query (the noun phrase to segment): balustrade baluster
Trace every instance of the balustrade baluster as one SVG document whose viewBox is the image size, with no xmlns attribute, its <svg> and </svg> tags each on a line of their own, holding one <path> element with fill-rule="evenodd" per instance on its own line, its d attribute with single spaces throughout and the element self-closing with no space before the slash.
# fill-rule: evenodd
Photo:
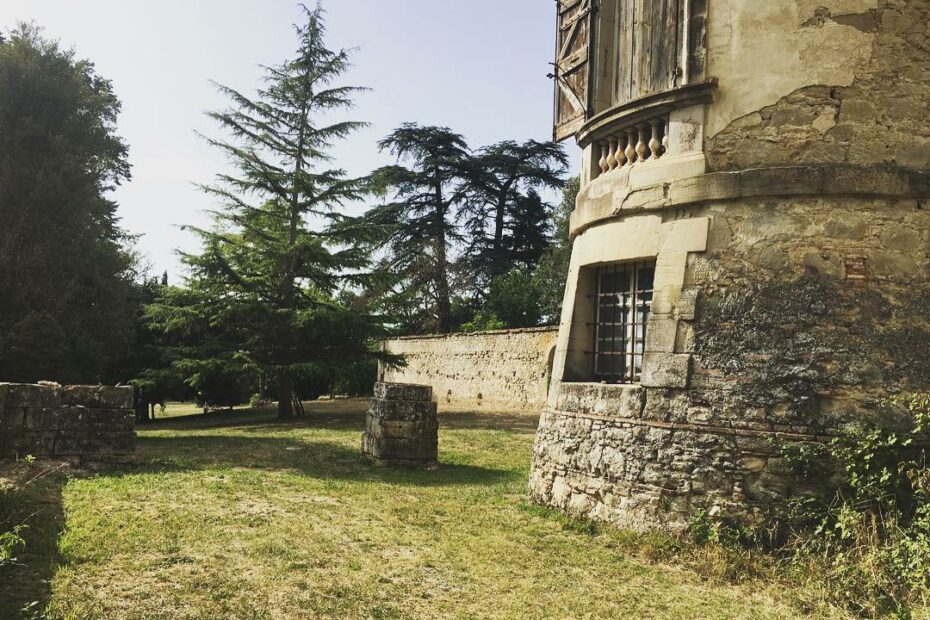
<svg viewBox="0 0 930 620">
<path fill-rule="evenodd" d="M 609 169 L 607 162 L 608 155 L 609 151 L 609 145 L 606 143 L 599 143 L 600 150 L 601 156 L 598 163 L 601 173 L 606 173 Z"/>
<path fill-rule="evenodd" d="M 610 139 L 608 142 L 608 146 L 607 163 L 609 170 L 617 169 L 618 164 L 617 160 L 615 156 L 616 147 L 616 143 L 614 139 Z"/>
<path fill-rule="evenodd" d="M 615 157 L 618 163 L 618 167 L 622 167 L 628 163 L 625 153 L 625 137 L 622 133 L 619 137 L 618 135 Z"/>
<path fill-rule="evenodd" d="M 636 149 L 634 147 L 634 133 L 631 127 L 626 130 L 627 143 L 625 150 L 625 155 L 628 163 L 632 165 L 636 161 L 637 153 Z"/>
<path fill-rule="evenodd" d="M 640 124 L 636 126 L 638 137 L 635 149 L 638 156 L 638 161 L 645 161 L 648 151 L 645 135 L 645 124 Z"/>
<path fill-rule="evenodd" d="M 660 151 L 661 143 L 659 139 L 658 126 L 658 119 L 649 120 L 651 138 L 648 143 L 648 147 L 650 151 L 650 159 L 658 159 L 661 155 Z"/>
<path fill-rule="evenodd" d="M 670 126 L 669 119 L 666 117 L 663 121 L 662 153 L 664 155 L 668 152 L 669 142 L 669 130 Z"/>
</svg>

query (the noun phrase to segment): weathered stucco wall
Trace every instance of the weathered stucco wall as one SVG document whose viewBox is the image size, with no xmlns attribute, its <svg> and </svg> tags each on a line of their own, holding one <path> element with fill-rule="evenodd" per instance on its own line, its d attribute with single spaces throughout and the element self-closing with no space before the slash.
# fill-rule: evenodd
<svg viewBox="0 0 930 620">
<path fill-rule="evenodd" d="M 13 458 L 26 456 L 99 460 L 121 459 L 133 454 L 135 442 L 133 403 L 133 391 L 132 387 L 39 385 L 0 383 L 0 458 Z"/>
<path fill-rule="evenodd" d="M 558 332 L 557 328 L 532 328 L 472 333 L 398 338 L 385 341 L 385 349 L 392 353 L 405 355 L 407 366 L 400 368 L 380 368 L 379 381 L 429 385 L 439 405 L 496 407 L 508 409 L 539 410 L 545 403 L 549 378 L 550 356 Z"/>
<path fill-rule="evenodd" d="M 930 168 L 930 130 L 923 116 L 930 107 L 930 3 L 926 0 L 846 0 L 835 2 L 816 0 L 781 0 L 762 3 L 726 0 L 709 2 L 708 35 L 708 72 L 720 80 L 713 104 L 709 106 L 706 132 L 709 169 L 724 170 L 756 166 L 838 162 L 865 164 L 894 164 L 915 168 Z"/>
</svg>

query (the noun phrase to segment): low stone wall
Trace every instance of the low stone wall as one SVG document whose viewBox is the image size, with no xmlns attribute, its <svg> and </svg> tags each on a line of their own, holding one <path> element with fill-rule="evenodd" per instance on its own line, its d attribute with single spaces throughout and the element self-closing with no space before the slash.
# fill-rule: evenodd
<svg viewBox="0 0 930 620">
<path fill-rule="evenodd" d="M 551 356 L 559 329 L 546 327 L 443 335 L 406 337 L 387 340 L 382 344 L 387 352 L 404 355 L 407 363 L 405 368 L 379 368 L 379 381 L 430 385 L 440 407 L 452 405 L 487 406 L 515 410 L 539 410 L 545 405 L 551 367 Z"/>
<path fill-rule="evenodd" d="M 135 444 L 133 401 L 133 388 L 100 386 L 60 386 L 56 384 L 20 384 L 0 383 L 0 458 L 16 458 L 28 455 L 51 458 L 74 458 L 92 460 L 106 460 L 132 455 Z"/>
</svg>

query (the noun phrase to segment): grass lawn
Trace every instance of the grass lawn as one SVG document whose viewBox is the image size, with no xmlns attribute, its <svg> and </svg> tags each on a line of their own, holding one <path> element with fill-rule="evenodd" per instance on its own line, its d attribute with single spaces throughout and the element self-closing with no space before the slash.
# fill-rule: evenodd
<svg viewBox="0 0 930 620">
<path fill-rule="evenodd" d="M 293 425 L 276 424 L 272 411 L 240 411 L 164 419 L 139 431 L 138 464 L 91 473 L 62 470 L 32 483 L 17 496 L 18 508 L 31 524 L 24 564 L 0 575 L 0 618 L 15 618 L 25 605 L 52 618 L 238 619 L 289 618 L 749 618 L 841 617 L 842 613 L 818 603 L 816 594 L 743 572 L 711 549 L 691 547 L 660 537 L 644 537 L 569 520 L 526 503 L 526 485 L 536 416 L 487 412 L 441 413 L 440 470 L 383 469 L 369 465 L 358 452 L 366 404 L 360 400 L 308 404 L 309 420 Z M 20 464 L 8 468 L 7 477 L 29 478 L 48 464 Z"/>
</svg>

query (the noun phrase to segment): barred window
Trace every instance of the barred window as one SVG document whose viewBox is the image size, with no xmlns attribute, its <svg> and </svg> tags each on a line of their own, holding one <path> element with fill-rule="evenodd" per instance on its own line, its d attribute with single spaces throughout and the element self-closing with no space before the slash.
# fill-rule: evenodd
<svg viewBox="0 0 930 620">
<path fill-rule="evenodd" d="M 655 262 L 637 262 L 603 266 L 596 270 L 596 283 L 594 333 L 594 373 L 597 379 L 611 382 L 630 383 L 638 381 L 640 377 L 645 344 L 647 323 L 652 303 L 655 268 Z"/>
</svg>

